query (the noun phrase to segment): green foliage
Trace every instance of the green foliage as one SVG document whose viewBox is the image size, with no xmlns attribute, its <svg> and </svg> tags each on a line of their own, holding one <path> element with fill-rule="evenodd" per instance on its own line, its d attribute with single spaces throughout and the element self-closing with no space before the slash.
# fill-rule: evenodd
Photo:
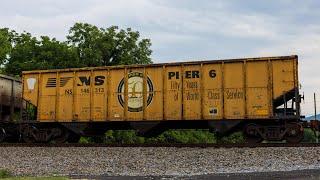
<svg viewBox="0 0 320 180">
<path fill-rule="evenodd" d="M 149 138 L 140 137 L 136 135 L 135 131 L 131 130 L 110 130 L 105 133 L 106 136 L 98 141 L 91 137 L 90 138 L 86 137 L 81 137 L 80 142 L 83 143 L 97 143 L 95 142 L 104 143 L 121 143 L 125 144 L 136 143 L 218 143 L 245 143 L 245 138 L 242 132 L 235 132 L 227 136 L 222 137 L 218 139 L 215 134 L 211 133 L 207 130 L 169 130 L 164 132 L 158 136 Z M 304 138 L 301 142 L 310 143 L 316 143 L 316 137 L 314 133 L 310 128 L 306 128 L 304 132 Z"/>
<path fill-rule="evenodd" d="M 9 171 L 5 169 L 0 169 L 0 178 L 5 178 L 12 177 L 12 173 Z"/>
<path fill-rule="evenodd" d="M 10 39 L 11 39 L 11 34 L 9 30 L 10 29 L 4 28 L 2 29 L 0 29 L 0 63 L 2 64 L 7 60 L 7 56 L 10 52 L 12 47 Z"/>
<path fill-rule="evenodd" d="M 12 30 L 13 37 L 11 40 L 13 47 L 5 64 L 5 73 L 14 75 L 19 74 L 23 71 L 39 69 L 54 69 L 63 68 L 80 67 L 80 65 L 75 48 L 71 46 L 64 42 L 60 42 L 55 39 L 51 39 L 47 36 L 43 36 L 39 39 L 35 38 L 29 33 L 23 33 L 19 34 L 13 31 Z"/>
<path fill-rule="evenodd" d="M 81 62 L 87 66 L 103 66 L 125 64 L 147 64 L 151 63 L 150 56 L 152 52 L 150 49 L 151 43 L 149 39 L 145 39 L 139 40 L 140 36 L 139 32 L 134 31 L 130 28 L 119 30 L 117 26 L 112 26 L 108 28 L 99 28 L 93 25 L 85 23 L 76 23 L 69 31 L 69 35 L 67 36 L 68 42 L 75 46 L 77 48 L 79 57 Z"/>
<path fill-rule="evenodd" d="M 87 144 L 90 143 L 105 143 L 105 137 L 97 136 L 99 137 L 95 136 L 92 136 L 94 137 L 81 137 L 79 141 L 79 143 Z"/>
<path fill-rule="evenodd" d="M 151 138 L 137 136 L 135 131 L 133 130 L 110 130 L 108 131 L 107 131 L 105 135 L 106 135 L 103 141 L 100 139 L 99 143 L 120 143 L 124 144 L 143 143 L 214 143 L 216 142 L 215 135 L 207 130 L 169 130 L 164 132 L 158 136 L 156 137 L 149 137 Z M 81 137 L 80 142 L 81 143 L 96 143 L 97 141 L 93 138 Z"/>
<path fill-rule="evenodd" d="M 91 139 L 88 137 L 81 137 L 79 141 L 79 143 L 81 143 L 86 144 L 91 143 Z"/>
<path fill-rule="evenodd" d="M 144 137 L 140 137 L 136 135 L 135 131 L 131 130 L 110 130 L 106 132 L 106 137 L 105 142 L 108 143 L 121 143 L 126 144 L 139 143 L 143 143 L 145 142 L 145 138 Z"/>
<path fill-rule="evenodd" d="M 207 130 L 170 130 L 166 131 L 157 137 L 153 138 L 150 138 L 145 141 L 149 142 L 153 142 L 170 143 L 214 143 L 216 142 L 214 134 L 211 133 Z"/>
<path fill-rule="evenodd" d="M 242 132 L 235 132 L 227 136 L 221 138 L 221 143 L 243 143 L 245 142 L 245 138 Z"/>
<path fill-rule="evenodd" d="M 316 137 L 313 131 L 309 128 L 305 128 L 304 131 L 304 137 L 302 141 L 303 142 L 312 143 L 316 142 Z"/>
<path fill-rule="evenodd" d="M 20 75 L 22 71 L 32 70 L 70 68 L 87 67 L 127 64 L 145 64 L 152 63 L 150 56 L 152 52 L 150 49 L 151 43 L 149 39 L 141 39 L 139 32 L 133 31 L 129 28 L 124 30 L 114 26 L 107 28 L 101 28 L 85 23 L 77 23 L 70 28 L 69 35 L 67 35 L 67 41 L 63 42 L 59 41 L 54 38 L 50 38 L 46 36 L 42 36 L 39 38 L 34 37 L 28 32 L 18 33 L 6 28 L 0 29 L 0 63 L 2 68 L 1 71 L 11 75 Z"/>
<path fill-rule="evenodd" d="M 64 177 L 9 177 L 11 178 L 6 178 L 4 179 L 11 180 L 67 180 L 70 178 Z"/>
</svg>

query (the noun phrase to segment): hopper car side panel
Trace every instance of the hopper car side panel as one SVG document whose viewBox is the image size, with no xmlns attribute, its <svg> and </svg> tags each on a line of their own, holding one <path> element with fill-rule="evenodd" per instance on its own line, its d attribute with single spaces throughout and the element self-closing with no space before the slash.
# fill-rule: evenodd
<svg viewBox="0 0 320 180">
<path fill-rule="evenodd" d="M 243 62 L 239 62 L 241 63 L 225 63 L 224 66 L 224 81 L 223 79 L 224 87 L 224 118 L 227 119 L 245 119 L 245 112 L 246 110 L 245 105 L 245 101 L 244 76 L 245 78 L 244 66 Z"/>
<path fill-rule="evenodd" d="M 271 62 L 267 61 L 262 61 L 258 62 L 246 62 L 246 81 L 245 86 L 247 96 L 246 97 L 246 112 L 249 118 L 264 118 L 272 113 L 272 99 L 270 91 L 272 91 L 271 82 L 270 75 L 271 77 L 271 71 L 270 66 Z"/>
<path fill-rule="evenodd" d="M 268 119 L 279 118 L 275 109 L 298 94 L 297 59 L 296 56 L 270 58 L 245 59 L 230 61 L 214 61 L 133 66 L 92 68 L 23 72 L 23 98 L 29 101 L 38 108 L 37 120 L 41 122 L 95 122 L 118 121 L 141 121 L 184 120 L 233 120 L 256 119 Z M 295 117 L 299 118 L 300 113 L 296 112 Z M 291 94 L 286 93 L 293 90 Z"/>
<path fill-rule="evenodd" d="M 222 96 L 223 92 L 223 74 L 222 70 L 223 68 L 223 64 L 221 63 L 217 63 L 219 64 L 212 64 L 202 65 L 202 74 L 206 74 L 209 76 L 202 76 L 201 81 L 202 81 L 201 86 L 202 84 L 201 92 L 202 96 L 202 115 L 203 119 L 212 120 L 218 119 L 222 119 L 224 116 L 223 105 L 223 101 L 224 97 Z"/>
</svg>

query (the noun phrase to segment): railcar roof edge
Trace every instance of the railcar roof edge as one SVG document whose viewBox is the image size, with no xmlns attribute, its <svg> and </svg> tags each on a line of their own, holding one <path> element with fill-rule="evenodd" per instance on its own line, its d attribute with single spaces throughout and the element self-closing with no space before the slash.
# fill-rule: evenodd
<svg viewBox="0 0 320 180">
<path fill-rule="evenodd" d="M 2 78 L 15 81 L 20 82 L 21 82 L 21 79 L 19 78 L 14 77 L 5 75 L 4 74 L 0 74 L 0 78 Z"/>
<path fill-rule="evenodd" d="M 287 56 L 277 56 L 263 57 L 245 58 L 225 59 L 210 60 L 196 61 L 173 62 L 167 63 L 146 64 L 125 65 L 107 66 L 90 67 L 76 68 L 55 69 L 45 70 L 41 70 L 23 71 L 22 74 L 42 73 L 59 72 L 79 71 L 94 70 L 112 69 L 129 68 L 137 68 L 148 67 L 167 66 L 171 66 L 184 64 L 187 65 L 191 65 L 205 63 L 209 63 L 216 62 L 214 63 L 225 62 L 237 62 L 246 60 L 247 61 L 257 61 L 262 60 L 260 61 L 267 60 L 271 60 L 269 59 L 275 60 L 294 59 L 298 59 L 298 55 L 291 55 Z"/>
</svg>

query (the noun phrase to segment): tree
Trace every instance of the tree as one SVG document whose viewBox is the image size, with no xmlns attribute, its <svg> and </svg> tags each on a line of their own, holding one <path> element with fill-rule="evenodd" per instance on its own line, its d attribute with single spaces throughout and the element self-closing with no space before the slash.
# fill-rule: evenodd
<svg viewBox="0 0 320 180">
<path fill-rule="evenodd" d="M 86 23 L 77 23 L 72 27 L 70 29 L 68 37 L 67 35 L 68 42 L 77 48 L 80 60 L 82 62 L 88 66 L 103 66 L 125 64 L 147 64 L 152 63 L 150 56 L 152 52 L 150 49 L 151 43 L 149 39 L 143 39 L 139 40 L 140 36 L 139 32 L 133 31 L 129 28 L 125 30 L 119 30 L 117 26 L 112 26 L 106 29 L 97 27 Z"/>
<path fill-rule="evenodd" d="M 7 57 L 7 56 L 10 52 L 12 47 L 11 45 L 10 36 L 11 38 L 10 32 L 8 28 L 2 28 L 4 29 L 0 29 L 0 64 L 2 64 L 6 61 Z"/>
<path fill-rule="evenodd" d="M 34 70 L 39 69 L 54 69 L 63 68 L 80 67 L 79 60 L 77 56 L 76 49 L 73 47 L 68 46 L 68 44 L 64 42 L 60 42 L 55 39 L 51 39 L 46 36 L 41 36 L 39 41 L 36 37 L 34 37 L 29 33 L 23 33 L 19 34 L 13 31 L 11 33 L 12 37 L 10 41 L 12 48 L 9 54 L 7 55 L 8 59 L 4 62 L 5 68 L 5 73 L 13 75 L 20 75 L 22 71 Z"/>
<path fill-rule="evenodd" d="M 4 69 L 5 73 L 13 75 L 20 75 L 22 71 L 31 70 L 68 68 L 101 66 L 125 64 L 143 64 L 152 63 L 150 56 L 152 52 L 150 49 L 151 43 L 149 39 L 140 39 L 140 35 L 138 31 L 133 31 L 129 28 L 124 30 L 114 26 L 107 28 L 101 28 L 85 23 L 77 23 L 71 27 L 66 41 L 62 42 L 55 39 L 44 36 L 37 38 L 26 32 L 20 33 L 5 28 L 0 30 L 0 62 Z"/>
</svg>

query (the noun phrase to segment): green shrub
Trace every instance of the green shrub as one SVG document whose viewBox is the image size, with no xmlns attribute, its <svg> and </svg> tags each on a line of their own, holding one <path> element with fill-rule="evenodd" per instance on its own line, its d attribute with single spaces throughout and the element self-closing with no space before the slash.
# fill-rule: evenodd
<svg viewBox="0 0 320 180">
<path fill-rule="evenodd" d="M 14 177 L 6 178 L 4 179 L 11 180 L 67 180 L 70 178 L 66 177 L 31 177 L 27 176 L 25 177 Z"/>
<path fill-rule="evenodd" d="M 12 177 L 12 173 L 9 171 L 5 169 L 0 169 L 0 178 L 5 178 Z"/>
<path fill-rule="evenodd" d="M 141 143 L 215 143 L 216 141 L 214 134 L 209 132 L 208 130 L 170 130 L 166 131 L 159 135 L 155 137 L 143 137 L 137 136 L 136 132 L 133 130 L 110 130 L 106 132 L 105 136 L 104 143 L 120 143 L 124 144 Z M 92 138 L 82 138 L 81 137 L 80 142 L 84 143 L 93 142 Z"/>
<path fill-rule="evenodd" d="M 218 143 L 216 142 L 223 143 L 245 143 L 245 138 L 242 132 L 236 132 L 224 137 L 217 139 L 217 136 L 207 130 L 197 130 L 193 129 L 191 130 L 168 130 L 159 135 L 155 137 L 142 137 L 138 136 L 134 130 L 110 130 L 105 133 L 105 137 L 81 137 L 79 143 L 111 143 L 109 144 L 116 143 L 128 144 L 139 143 Z M 308 143 L 316 142 L 316 138 L 313 131 L 307 128 L 304 132 L 304 138 L 302 142 L 310 142 Z"/>
<path fill-rule="evenodd" d="M 79 141 L 79 143 L 87 144 L 88 143 L 92 143 L 89 141 L 91 141 L 89 137 L 81 137 Z"/>
<path fill-rule="evenodd" d="M 305 128 L 304 131 L 304 137 L 302 141 L 303 142 L 309 143 L 313 143 L 316 142 L 316 137 L 313 131 L 309 128 Z"/>
<path fill-rule="evenodd" d="M 236 132 L 234 133 L 233 133 L 227 136 L 223 137 L 222 137 L 220 142 L 223 143 L 243 143 L 245 142 L 245 138 L 242 132 Z"/>
<path fill-rule="evenodd" d="M 105 143 L 105 136 L 95 136 L 91 137 L 81 137 L 79 141 L 79 143 L 87 144 L 90 143 Z"/>
<path fill-rule="evenodd" d="M 198 130 L 194 129 L 190 130 L 168 130 L 159 135 L 155 137 L 142 137 L 138 136 L 134 130 L 110 130 L 105 133 L 105 137 L 81 137 L 80 143 L 111 143 L 109 144 L 116 143 L 126 144 L 141 143 L 189 143 L 193 144 L 198 143 L 216 143 L 217 139 L 214 133 L 212 133 L 208 130 Z M 244 142 L 244 138 L 242 132 L 237 132 L 223 138 L 218 142 L 229 143 L 240 143 Z"/>
<path fill-rule="evenodd" d="M 135 131 L 133 130 L 110 130 L 106 132 L 105 141 L 103 142 L 108 143 L 118 143 L 127 144 L 140 143 L 144 143 L 146 138 L 137 136 Z"/>
<path fill-rule="evenodd" d="M 209 132 L 208 130 L 169 130 L 162 134 L 163 136 L 164 137 L 159 138 L 163 140 L 167 143 L 215 143 L 216 141 L 214 134 Z"/>
</svg>

